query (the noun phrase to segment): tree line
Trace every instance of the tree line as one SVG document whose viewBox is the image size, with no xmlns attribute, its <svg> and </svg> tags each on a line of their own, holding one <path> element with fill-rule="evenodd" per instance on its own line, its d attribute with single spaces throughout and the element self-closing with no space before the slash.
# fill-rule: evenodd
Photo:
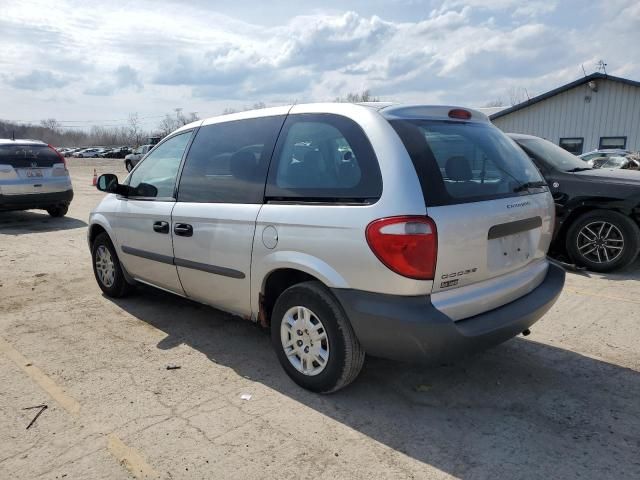
<svg viewBox="0 0 640 480">
<path fill-rule="evenodd" d="M 180 127 L 200 119 L 194 111 L 185 116 L 180 108 L 175 108 L 173 114 L 167 113 L 158 123 L 157 127 L 151 130 L 143 128 L 140 116 L 136 113 L 129 114 L 126 124 L 119 126 L 91 126 L 86 129 L 79 128 L 75 129 L 66 127 L 55 118 L 49 118 L 41 121 L 36 125 L 0 120 L 0 138 L 32 139 L 41 140 L 56 147 L 111 146 L 138 146 L 147 142 L 148 137 L 154 136 L 163 137 Z M 367 89 L 360 92 L 352 92 L 334 99 L 335 102 L 374 102 L 380 100 Z M 259 102 L 241 109 L 227 108 L 221 114 L 230 114 L 242 111 L 266 108 L 265 102 Z"/>
<path fill-rule="evenodd" d="M 176 109 L 174 114 L 166 114 L 160 121 L 155 129 L 144 129 L 138 113 L 131 113 L 128 117 L 127 123 L 121 126 L 91 126 L 86 129 L 77 129 L 66 127 L 53 117 L 43 120 L 37 125 L 0 120 L 0 138 L 33 139 L 40 140 L 57 147 L 108 146 L 138 146 L 146 143 L 148 138 L 152 136 L 163 137 L 182 126 L 199 119 L 195 112 L 185 116 L 180 109 Z"/>
</svg>

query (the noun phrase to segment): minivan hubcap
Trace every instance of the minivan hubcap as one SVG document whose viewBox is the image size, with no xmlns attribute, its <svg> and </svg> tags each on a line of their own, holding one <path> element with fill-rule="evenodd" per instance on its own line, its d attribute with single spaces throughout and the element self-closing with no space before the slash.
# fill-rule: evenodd
<svg viewBox="0 0 640 480">
<path fill-rule="evenodd" d="M 622 254 L 624 247 L 624 238 L 620 230 L 614 225 L 605 221 L 596 221 L 586 225 L 579 231 L 577 241 L 577 248 L 581 255 L 588 260 L 597 263 L 608 263 L 614 261 Z"/>
<path fill-rule="evenodd" d="M 327 333 L 320 319 L 308 308 L 301 306 L 296 306 L 289 309 L 285 314 L 281 323 L 281 344 L 290 363 L 300 372 L 308 376 L 315 376 L 323 371 L 329 358 L 329 345 Z"/>
<path fill-rule="evenodd" d="M 96 250 L 95 262 L 96 270 L 100 282 L 107 288 L 111 287 L 115 281 L 115 267 L 112 256 L 109 251 L 104 245 L 100 245 Z"/>
</svg>

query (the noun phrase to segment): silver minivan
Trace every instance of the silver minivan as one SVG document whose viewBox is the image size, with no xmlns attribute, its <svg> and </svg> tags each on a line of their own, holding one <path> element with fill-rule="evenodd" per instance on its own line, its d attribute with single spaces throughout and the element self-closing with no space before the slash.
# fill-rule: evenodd
<svg viewBox="0 0 640 480">
<path fill-rule="evenodd" d="M 106 295 L 117 297 L 127 294 L 136 283 L 143 283 L 231 312 L 269 328 L 275 351 L 286 373 L 300 386 L 318 392 L 333 392 L 349 384 L 360 373 L 366 354 L 404 361 L 436 362 L 459 357 L 499 343 L 529 329 L 555 302 L 564 284 L 564 271 L 546 260 L 554 223 L 554 204 L 547 187 L 530 159 L 478 111 L 456 107 L 382 104 L 342 104 L 330 103 L 271 108 L 216 117 L 184 126 L 156 145 L 121 184 L 112 173 L 98 178 L 98 188 L 108 194 L 91 214 L 88 235 L 96 280 Z"/>
<path fill-rule="evenodd" d="M 36 209 L 46 210 L 52 217 L 62 217 L 67 213 L 69 205 L 73 197 L 72 185 L 65 158 L 51 146 L 43 142 L 35 140 L 0 139 L 0 211 Z"/>
</svg>

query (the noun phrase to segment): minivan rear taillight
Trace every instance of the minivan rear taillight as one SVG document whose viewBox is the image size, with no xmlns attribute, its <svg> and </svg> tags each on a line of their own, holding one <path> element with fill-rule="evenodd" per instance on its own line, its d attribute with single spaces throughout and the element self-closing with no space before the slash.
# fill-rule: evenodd
<svg viewBox="0 0 640 480">
<path fill-rule="evenodd" d="M 435 223 L 431 218 L 419 216 L 400 216 L 380 219 L 374 221 L 367 226 L 366 237 L 369 246 L 378 259 L 390 269 L 395 272 L 406 277 L 422 280 L 430 280 L 434 277 L 437 255 L 437 232 Z"/>
</svg>

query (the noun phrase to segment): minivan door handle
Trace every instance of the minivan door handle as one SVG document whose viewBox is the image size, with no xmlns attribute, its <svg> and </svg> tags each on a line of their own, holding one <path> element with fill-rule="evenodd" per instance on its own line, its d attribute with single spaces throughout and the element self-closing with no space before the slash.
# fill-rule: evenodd
<svg viewBox="0 0 640 480">
<path fill-rule="evenodd" d="M 193 229 L 192 225 L 188 224 L 178 223 L 174 225 L 174 233 L 179 236 L 191 237 L 193 234 Z"/>
<path fill-rule="evenodd" d="M 153 230 L 158 233 L 168 234 L 169 232 L 169 223 L 165 221 L 155 221 L 153 225 Z"/>
</svg>

